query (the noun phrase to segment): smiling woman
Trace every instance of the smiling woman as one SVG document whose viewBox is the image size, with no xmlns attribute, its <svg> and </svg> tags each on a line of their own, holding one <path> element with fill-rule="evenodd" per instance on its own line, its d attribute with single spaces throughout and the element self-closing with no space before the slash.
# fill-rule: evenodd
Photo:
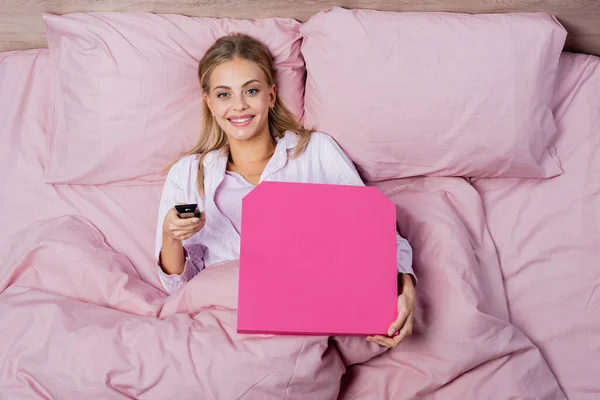
<svg viewBox="0 0 600 400">
<path fill-rule="evenodd" d="M 171 167 L 164 186 L 159 213 L 156 250 L 160 280 L 167 291 L 172 292 L 202 270 L 204 266 L 240 258 L 242 199 L 262 181 L 277 181 L 364 186 L 353 163 L 332 138 L 325 134 L 304 129 L 277 95 L 273 60 L 267 48 L 260 42 L 247 35 L 236 34 L 219 38 L 199 62 L 199 77 L 203 95 L 202 131 L 197 145 L 182 157 Z M 412 250 L 408 242 L 397 234 L 397 265 L 400 278 L 401 293 L 398 299 L 398 318 L 390 323 L 387 337 L 376 336 L 365 339 L 386 347 L 395 347 L 412 333 L 415 304 L 414 276 L 412 268 Z M 197 203 L 203 216 L 186 221 L 179 218 L 174 205 Z"/>
</svg>

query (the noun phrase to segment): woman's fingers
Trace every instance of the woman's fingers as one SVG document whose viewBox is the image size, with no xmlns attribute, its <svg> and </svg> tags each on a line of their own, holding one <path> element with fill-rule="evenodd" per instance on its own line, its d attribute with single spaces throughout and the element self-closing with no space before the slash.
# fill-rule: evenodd
<svg viewBox="0 0 600 400">
<path fill-rule="evenodd" d="M 197 227 L 192 229 L 185 228 L 187 229 L 179 229 L 172 231 L 172 236 L 178 240 L 185 240 L 197 233 L 200 229 L 200 226 Z"/>
<path fill-rule="evenodd" d="M 181 229 L 192 228 L 196 226 L 201 224 L 201 219 L 197 217 L 191 218 L 181 218 L 177 217 L 170 221 L 172 223 L 174 227 Z"/>
<path fill-rule="evenodd" d="M 163 222 L 163 234 L 164 234 L 173 239 L 181 241 L 188 239 L 192 236 L 200 231 L 205 224 L 206 220 L 203 212 L 199 217 L 187 218 L 180 218 L 176 209 L 172 208 L 167 213 Z"/>
<path fill-rule="evenodd" d="M 197 232 L 204 226 L 205 222 L 205 217 L 203 213 L 200 217 L 186 218 L 180 218 L 177 213 L 175 209 L 171 209 L 167 218 L 167 223 L 166 227 L 173 235 L 177 232 L 183 231 L 190 232 Z"/>
<path fill-rule="evenodd" d="M 395 348 L 403 341 L 412 334 L 413 328 L 414 313 L 409 313 L 399 331 L 398 335 L 391 337 L 387 337 L 379 335 L 371 336 L 367 337 L 367 340 L 371 342 L 376 343 L 382 346 L 390 348 Z"/>
<path fill-rule="evenodd" d="M 197 233 L 201 228 L 201 226 L 199 225 L 193 225 L 193 226 L 181 228 L 177 227 L 169 228 L 169 235 L 179 240 L 180 240 L 180 236 L 184 235 L 193 234 Z"/>
<path fill-rule="evenodd" d="M 409 313 L 408 309 L 404 308 L 399 311 L 399 313 L 397 319 L 394 323 L 391 324 L 388 330 L 388 336 L 392 336 L 397 332 L 399 332 L 402 327 L 407 319 L 409 315 Z"/>
<path fill-rule="evenodd" d="M 367 340 L 371 342 L 379 345 L 385 347 L 389 347 L 389 345 L 385 343 L 386 342 L 382 339 L 385 337 L 378 335 L 374 336 L 367 337 Z"/>
<path fill-rule="evenodd" d="M 408 337 L 412 335 L 413 328 L 413 324 L 411 319 L 409 322 L 408 320 L 401 329 L 396 337 L 393 338 L 395 345 L 394 347 L 398 345 Z"/>
</svg>

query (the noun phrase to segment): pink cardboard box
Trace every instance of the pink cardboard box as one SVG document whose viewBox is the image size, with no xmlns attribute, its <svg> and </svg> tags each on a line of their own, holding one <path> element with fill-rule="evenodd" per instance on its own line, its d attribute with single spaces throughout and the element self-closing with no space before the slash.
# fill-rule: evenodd
<svg viewBox="0 0 600 400">
<path fill-rule="evenodd" d="M 242 229 L 239 284 L 238 333 L 249 333 L 308 335 L 361 335 L 384 334 L 397 315 L 396 213 L 394 204 L 376 188 L 352 186 L 275 182 L 263 182 L 243 199 Z"/>
</svg>

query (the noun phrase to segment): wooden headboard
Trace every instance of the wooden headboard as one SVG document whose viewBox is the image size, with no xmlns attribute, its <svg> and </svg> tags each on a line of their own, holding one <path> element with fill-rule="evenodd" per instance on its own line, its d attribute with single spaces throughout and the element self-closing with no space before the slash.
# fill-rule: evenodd
<svg viewBox="0 0 600 400">
<path fill-rule="evenodd" d="M 0 51 L 47 47 L 41 15 L 45 12 L 63 14 L 73 12 L 108 11 L 128 12 L 141 11 L 160 13 L 173 13 L 194 16 L 203 16 L 241 18 L 290 17 L 303 22 L 316 12 L 336 6 L 348 8 L 360 8 L 395 11 L 434 11 L 479 13 L 531 12 L 535 11 L 546 12 L 557 16 L 569 33 L 566 47 L 569 51 L 600 55 L 600 0 L 336 0 L 319 1 L 315 0 L 0 0 Z"/>
</svg>

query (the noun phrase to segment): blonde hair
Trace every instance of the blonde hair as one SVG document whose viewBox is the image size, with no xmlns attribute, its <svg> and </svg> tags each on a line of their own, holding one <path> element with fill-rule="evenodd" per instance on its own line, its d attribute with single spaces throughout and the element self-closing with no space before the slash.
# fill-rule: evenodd
<svg viewBox="0 0 600 400">
<path fill-rule="evenodd" d="M 276 73 L 270 52 L 261 42 L 245 34 L 235 34 L 219 38 L 208 50 L 200 61 L 198 71 L 201 88 L 205 94 L 210 92 L 210 75 L 218 65 L 236 58 L 252 62 L 260 68 L 269 86 L 274 85 Z M 198 141 L 193 148 L 179 157 L 169 166 L 167 170 L 183 157 L 196 154 L 201 154 L 198 166 L 197 190 L 201 198 L 205 197 L 204 184 L 204 159 L 209 152 L 221 149 L 227 144 L 227 138 L 224 131 L 220 127 L 208 107 L 207 103 L 203 100 L 202 113 L 202 130 Z M 282 138 L 287 130 L 299 135 L 299 140 L 293 151 L 292 157 L 298 157 L 307 147 L 312 131 L 304 128 L 297 120 L 290 110 L 284 104 L 277 95 L 274 107 L 269 109 L 268 122 L 269 131 L 273 138 Z"/>
</svg>

